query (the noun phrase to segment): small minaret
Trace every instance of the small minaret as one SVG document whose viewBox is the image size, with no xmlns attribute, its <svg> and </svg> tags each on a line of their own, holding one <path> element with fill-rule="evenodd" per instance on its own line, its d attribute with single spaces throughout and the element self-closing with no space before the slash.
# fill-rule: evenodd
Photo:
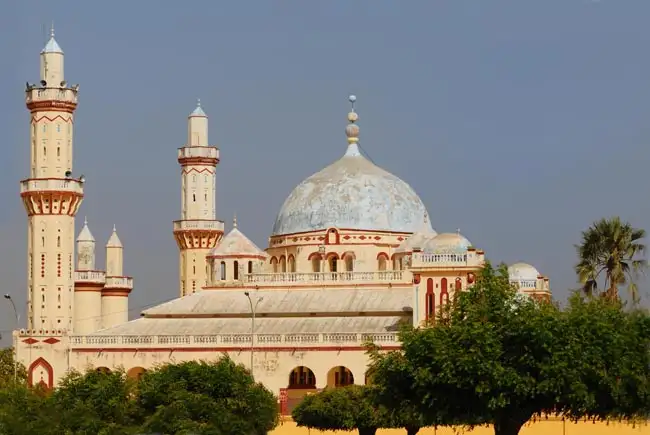
<svg viewBox="0 0 650 435">
<path fill-rule="evenodd" d="M 115 226 L 106 246 L 106 282 L 101 297 L 102 328 L 108 328 L 128 321 L 128 297 L 133 287 L 133 280 L 131 277 L 123 276 L 123 246 L 117 234 Z"/>
<path fill-rule="evenodd" d="M 215 195 L 216 183 L 215 172 L 219 159 L 219 151 L 217 147 L 208 145 L 208 118 L 198 101 L 196 109 L 188 116 L 188 137 L 186 146 L 178 149 L 178 161 L 181 166 L 181 220 L 174 221 L 174 235 L 180 251 L 179 259 L 180 297 L 196 292 L 208 284 L 208 267 L 206 258 L 211 249 L 215 247 L 223 235 L 224 227 L 223 222 L 216 220 L 216 205 Z"/>
<path fill-rule="evenodd" d="M 74 317 L 74 332 L 77 334 L 89 334 L 101 329 L 101 320 L 102 314 L 101 310 L 102 304 L 101 294 L 105 283 L 105 272 L 95 270 L 95 240 L 89 229 L 87 219 L 84 219 L 84 225 L 77 238 L 77 264 L 75 272 Z"/>
<path fill-rule="evenodd" d="M 64 54 L 56 40 L 52 29 L 49 40 L 40 54 L 40 81 L 34 84 L 27 82 L 25 91 L 26 105 L 30 113 L 30 165 L 28 178 L 20 182 L 20 193 L 28 216 L 27 329 L 37 334 L 60 334 L 73 329 L 74 302 L 73 293 L 74 284 L 75 217 L 84 196 L 84 178 L 72 172 L 73 154 L 73 115 L 77 107 L 77 86 L 69 86 L 64 77 Z"/>
</svg>

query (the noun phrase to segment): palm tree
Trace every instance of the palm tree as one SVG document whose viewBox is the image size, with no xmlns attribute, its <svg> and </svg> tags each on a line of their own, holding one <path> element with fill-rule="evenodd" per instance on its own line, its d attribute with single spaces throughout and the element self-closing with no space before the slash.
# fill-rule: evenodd
<svg viewBox="0 0 650 435">
<path fill-rule="evenodd" d="M 592 224 L 586 231 L 582 232 L 582 242 L 576 246 L 578 253 L 579 261 L 575 268 L 585 293 L 591 295 L 598 289 L 597 281 L 604 275 L 605 283 L 605 289 L 604 296 L 614 299 L 618 297 L 619 286 L 628 284 L 628 291 L 634 302 L 638 302 L 638 290 L 634 279 L 647 267 L 647 261 L 644 257 L 646 247 L 641 241 L 646 235 L 645 230 L 632 227 L 629 223 L 621 221 L 619 217 L 608 219 L 604 218 Z"/>
</svg>

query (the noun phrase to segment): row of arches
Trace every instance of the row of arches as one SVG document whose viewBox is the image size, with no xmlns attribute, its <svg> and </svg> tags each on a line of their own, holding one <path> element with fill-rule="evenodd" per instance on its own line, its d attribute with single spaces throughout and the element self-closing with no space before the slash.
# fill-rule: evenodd
<svg viewBox="0 0 650 435">
<path fill-rule="evenodd" d="M 227 265 L 226 261 L 221 261 L 219 264 L 219 280 L 223 281 L 228 280 L 240 280 L 240 265 L 239 261 L 235 260 L 232 263 L 232 276 L 228 277 L 227 269 Z M 246 264 L 246 270 L 248 274 L 253 274 L 253 261 L 248 261 Z"/>
<path fill-rule="evenodd" d="M 324 272 L 353 272 L 355 268 L 356 254 L 350 250 L 340 255 L 334 252 L 323 254 L 316 252 L 311 253 L 307 258 L 311 263 L 311 271 L 315 273 Z M 404 270 L 404 255 L 396 254 L 391 256 L 381 251 L 376 258 L 378 271 L 387 271 L 391 265 L 392 270 Z M 296 261 L 293 253 L 287 256 L 283 255 L 279 257 L 273 256 L 270 260 L 271 269 L 273 273 L 292 273 L 296 272 Z"/>
<path fill-rule="evenodd" d="M 275 256 L 271 258 L 270 262 L 272 269 L 273 273 L 279 273 L 292 272 L 290 273 L 296 272 L 296 267 L 295 258 L 292 253 L 286 257 L 283 255 L 279 257 L 279 259 Z"/>
</svg>

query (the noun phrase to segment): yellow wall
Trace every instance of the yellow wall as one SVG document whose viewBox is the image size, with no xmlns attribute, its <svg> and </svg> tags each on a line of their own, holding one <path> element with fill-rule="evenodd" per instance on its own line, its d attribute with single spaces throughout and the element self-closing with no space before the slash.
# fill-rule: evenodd
<svg viewBox="0 0 650 435">
<path fill-rule="evenodd" d="M 646 423 L 634 426 L 626 424 L 614 423 L 591 423 L 583 422 L 575 424 L 571 423 L 564 424 L 562 421 L 542 421 L 527 426 L 522 430 L 520 435 L 643 435 L 650 435 L 650 426 Z M 295 423 L 291 421 L 285 421 L 280 424 L 277 429 L 271 432 L 271 435 L 339 435 L 348 434 L 345 432 L 324 432 L 296 427 Z M 420 431 L 418 435 L 455 435 L 453 428 L 441 428 L 436 430 L 432 428 L 428 428 Z M 470 435 L 493 435 L 493 428 L 483 427 L 464 433 Z M 401 435 L 406 434 L 406 430 L 399 430 L 395 429 L 389 430 L 388 429 L 378 431 L 378 435 Z"/>
</svg>

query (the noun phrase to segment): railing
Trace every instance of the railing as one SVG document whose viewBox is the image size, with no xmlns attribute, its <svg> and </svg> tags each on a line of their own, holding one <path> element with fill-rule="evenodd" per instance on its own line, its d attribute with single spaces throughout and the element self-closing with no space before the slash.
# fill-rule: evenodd
<svg viewBox="0 0 650 435">
<path fill-rule="evenodd" d="M 207 345 L 227 347 L 248 347 L 251 343 L 251 334 L 240 334 L 186 335 L 99 335 L 71 336 L 71 343 L 76 349 L 101 347 L 105 348 L 131 346 L 138 346 L 141 350 L 143 346 L 158 347 L 175 347 L 180 345 L 199 349 Z M 311 347 L 315 345 L 339 345 L 343 347 L 356 347 L 361 346 L 370 341 L 381 346 L 399 346 L 398 334 L 394 332 L 384 333 L 310 333 L 288 334 L 255 334 L 255 347 Z"/>
<path fill-rule="evenodd" d="M 329 283 L 342 282 L 366 282 L 370 283 L 377 282 L 405 282 L 404 271 L 397 271 L 356 272 L 294 272 L 246 274 L 244 281 L 248 283 L 267 284 L 306 283 L 320 283 L 325 282 Z"/>
<path fill-rule="evenodd" d="M 173 226 L 174 231 L 193 230 L 215 230 L 223 232 L 224 230 L 224 222 L 216 220 L 177 220 L 179 221 L 174 221 Z"/>
<path fill-rule="evenodd" d="M 197 146 L 195 147 L 184 147 L 178 149 L 178 159 L 199 157 L 204 158 L 219 159 L 219 152 L 218 148 L 214 147 L 202 147 Z"/>
<path fill-rule="evenodd" d="M 105 288 L 114 289 L 122 288 L 127 289 L 133 289 L 133 278 L 129 277 L 106 277 L 105 284 Z"/>
<path fill-rule="evenodd" d="M 448 253 L 437 254 L 417 253 L 412 253 L 412 266 L 417 267 L 452 265 L 460 266 L 469 265 L 474 265 L 474 263 L 467 253 L 462 254 Z M 472 258 L 478 260 L 477 255 Z"/>
<path fill-rule="evenodd" d="M 83 194 L 83 184 L 80 180 L 69 178 L 37 178 L 33 179 L 28 179 L 20 181 L 21 193 L 35 191 L 61 191 L 72 192 L 80 194 Z"/>
<path fill-rule="evenodd" d="M 78 94 L 76 90 L 69 88 L 35 88 L 26 94 L 26 104 L 39 101 L 50 101 L 54 100 L 67 102 L 76 104 L 78 101 Z"/>
<path fill-rule="evenodd" d="M 80 282 L 80 281 L 87 282 L 104 283 L 106 278 L 105 277 L 105 271 L 75 271 L 75 281 Z"/>
</svg>

